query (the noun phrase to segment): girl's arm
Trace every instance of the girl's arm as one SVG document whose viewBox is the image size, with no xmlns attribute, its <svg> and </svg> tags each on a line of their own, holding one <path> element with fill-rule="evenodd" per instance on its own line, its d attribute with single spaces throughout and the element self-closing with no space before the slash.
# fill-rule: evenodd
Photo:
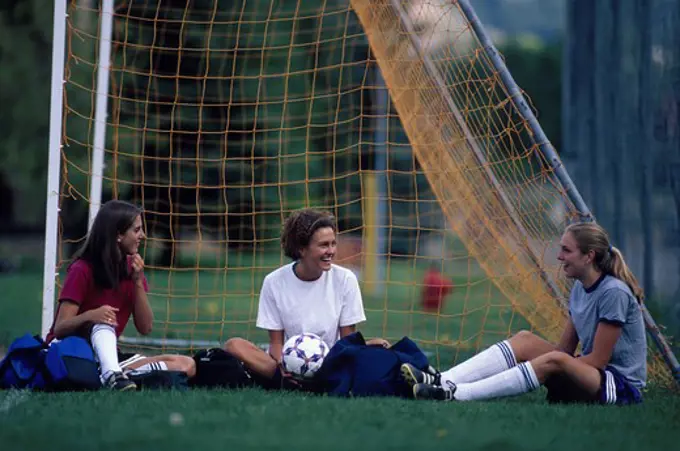
<svg viewBox="0 0 680 451">
<path fill-rule="evenodd" d="M 385 348 L 389 348 L 391 346 L 389 342 L 389 341 L 386 340 L 382 338 L 374 338 L 367 341 L 366 340 L 366 344 L 370 346 L 381 346 Z"/>
<path fill-rule="evenodd" d="M 602 321 L 598 323 L 593 344 L 592 352 L 586 355 L 579 357 L 579 360 L 599 369 L 604 369 L 610 360 L 616 343 L 620 336 L 622 331 L 622 326 L 618 324 Z"/>
<path fill-rule="evenodd" d="M 606 290 L 597 300 L 596 310 L 597 314 L 597 324 L 593 341 L 591 352 L 578 359 L 596 368 L 604 369 L 611 359 L 614 348 L 622 332 L 623 325 L 625 324 L 629 308 L 633 302 L 629 294 L 619 289 Z"/>
<path fill-rule="evenodd" d="M 134 291 L 134 298 L 133 317 L 135 326 L 139 333 L 143 335 L 147 335 L 152 331 L 154 316 L 150 305 L 148 299 L 146 291 L 145 280 L 143 273 L 144 263 L 140 255 L 137 254 L 132 257 L 132 277 L 135 284 Z"/>
<path fill-rule="evenodd" d="M 272 358 L 277 362 L 277 364 L 281 362 L 282 357 L 282 353 L 284 334 L 283 330 L 269 330 L 269 353 Z"/>
<path fill-rule="evenodd" d="M 343 294 L 342 308 L 339 320 L 339 335 L 341 339 L 355 332 L 357 328 L 357 323 L 365 321 L 366 319 L 363 307 L 363 301 L 357 277 L 350 273 L 346 280 L 346 285 Z M 373 339 L 365 342 L 370 345 L 379 345 L 388 347 L 389 343 L 381 339 Z"/>
<path fill-rule="evenodd" d="M 340 326 L 339 331 L 340 338 L 343 338 L 355 332 L 356 330 L 356 325 L 351 325 L 347 326 Z M 386 340 L 381 338 L 372 338 L 374 339 L 367 340 L 365 344 L 374 346 L 376 345 L 381 346 L 386 348 L 390 347 L 390 343 Z"/>
<path fill-rule="evenodd" d="M 270 341 L 269 346 L 269 356 L 276 362 L 276 366 L 281 371 L 281 375 L 294 385 L 299 385 L 299 382 L 295 381 L 291 374 L 286 372 L 283 368 L 282 363 L 282 352 L 284 341 L 284 331 L 280 330 L 269 330 L 269 337 Z"/>
<path fill-rule="evenodd" d="M 84 326 L 89 323 L 102 324 L 108 324 L 115 328 L 117 326 L 116 315 L 118 309 L 107 305 L 99 307 L 98 309 L 85 312 L 78 314 L 80 306 L 76 303 L 68 300 L 61 300 L 54 328 L 54 334 L 57 339 L 61 339 L 68 336 L 76 333 Z"/>
<path fill-rule="evenodd" d="M 567 323 L 557 347 L 557 349 L 569 354 L 573 356 L 576 349 L 578 345 L 579 339 L 575 328 L 570 317 Z"/>
<path fill-rule="evenodd" d="M 355 332 L 356 330 L 356 325 L 351 325 L 347 326 L 343 326 L 339 327 L 339 334 L 341 339 Z"/>
<path fill-rule="evenodd" d="M 142 281 L 137 281 L 135 284 L 135 296 L 133 312 L 134 325 L 141 335 L 148 335 L 152 330 L 154 317 L 148 299 L 145 287 Z"/>
<path fill-rule="evenodd" d="M 79 330 L 86 324 L 90 322 L 90 317 L 91 311 L 85 312 L 79 315 L 78 312 L 80 307 L 76 303 L 65 300 L 60 302 L 57 316 L 54 328 L 54 334 L 57 339 L 62 339 L 77 332 Z"/>
</svg>

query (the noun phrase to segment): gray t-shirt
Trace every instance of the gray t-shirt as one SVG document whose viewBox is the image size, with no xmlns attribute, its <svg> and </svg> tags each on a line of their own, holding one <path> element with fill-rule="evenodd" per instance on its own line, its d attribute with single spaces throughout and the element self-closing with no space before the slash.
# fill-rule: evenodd
<svg viewBox="0 0 680 451">
<path fill-rule="evenodd" d="M 580 281 L 576 281 L 571 291 L 569 303 L 569 312 L 582 346 L 583 355 L 587 355 L 592 352 L 596 329 L 600 321 L 621 325 L 622 333 L 615 346 L 608 366 L 616 370 L 636 387 L 641 388 L 645 386 L 647 375 L 647 352 L 646 333 L 640 305 L 628 286 L 623 281 L 608 275 L 600 279 L 586 291 Z"/>
</svg>

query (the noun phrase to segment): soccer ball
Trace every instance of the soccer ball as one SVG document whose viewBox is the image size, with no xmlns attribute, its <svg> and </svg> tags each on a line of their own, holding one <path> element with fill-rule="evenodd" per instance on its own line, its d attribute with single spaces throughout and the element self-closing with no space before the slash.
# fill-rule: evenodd
<svg viewBox="0 0 680 451">
<path fill-rule="evenodd" d="M 329 347 L 318 335 L 311 333 L 304 333 L 290 337 L 285 343 L 282 352 L 282 365 L 284 370 L 294 376 L 305 379 L 312 378 L 322 365 L 324 359 L 329 351 Z"/>
</svg>

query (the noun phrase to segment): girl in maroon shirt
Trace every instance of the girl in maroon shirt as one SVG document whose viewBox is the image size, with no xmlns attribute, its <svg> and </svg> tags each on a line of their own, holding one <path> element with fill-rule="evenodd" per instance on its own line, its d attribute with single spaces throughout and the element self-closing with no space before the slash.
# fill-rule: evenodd
<svg viewBox="0 0 680 451">
<path fill-rule="evenodd" d="M 132 314 L 136 330 L 144 336 L 152 331 L 153 314 L 147 298 L 148 285 L 143 272 L 144 262 L 138 252 L 140 242 L 146 237 L 142 228 L 141 209 L 126 202 L 114 200 L 105 203 L 97 214 L 85 244 L 78 252 L 68 271 L 58 302 L 57 312 L 47 340 L 60 339 L 70 335 L 78 335 L 89 338 L 100 365 L 101 382 L 107 387 L 123 391 L 136 389 L 136 385 L 127 377 L 124 371 L 176 370 L 185 372 L 191 378 L 195 372 L 195 363 L 191 357 L 176 355 L 163 355 L 149 358 L 138 355 L 124 356 L 118 353 L 117 341 Z"/>
</svg>

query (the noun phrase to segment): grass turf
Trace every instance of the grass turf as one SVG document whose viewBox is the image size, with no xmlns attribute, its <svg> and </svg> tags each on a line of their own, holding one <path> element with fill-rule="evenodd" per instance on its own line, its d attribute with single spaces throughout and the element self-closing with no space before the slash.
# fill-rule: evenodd
<svg viewBox="0 0 680 451">
<path fill-rule="evenodd" d="M 48 394 L 0 391 L 0 449 L 156 449 L 173 450 L 236 447 L 240 449 L 427 449 L 540 450 L 607 449 L 616 450 L 675 450 L 680 439 L 679 421 L 680 397 L 659 390 L 647 392 L 645 403 L 633 407 L 551 406 L 545 403 L 541 392 L 507 400 L 472 403 L 434 403 L 382 398 L 342 399 L 252 390 L 236 391 L 145 392 L 125 394 L 103 392 Z M 390 265 L 389 283 L 382 295 L 365 294 L 368 321 L 364 329 L 368 335 L 383 335 L 394 339 L 408 334 L 435 353 L 436 361 L 452 361 L 498 339 L 499 335 L 524 326 L 487 280 L 474 276 L 457 278 L 455 292 L 445 305 L 443 319 L 419 311 L 416 282 L 424 269 L 403 262 Z M 153 293 L 151 298 L 156 316 L 156 336 L 222 340 L 239 333 L 255 340 L 265 338 L 253 328 L 257 291 L 262 277 L 270 268 L 264 264 L 260 270 L 246 275 L 239 271 L 148 273 Z M 0 276 L 0 346 L 19 334 L 39 330 L 42 277 L 39 273 L 17 274 Z M 429 341 L 449 336 L 450 345 L 431 347 Z M 205 307 L 216 301 L 219 309 Z"/>
<path fill-rule="evenodd" d="M 680 398 L 651 392 L 643 405 L 622 408 L 595 406 L 552 406 L 545 403 L 540 393 L 501 401 L 466 403 L 420 402 L 388 398 L 341 399 L 285 393 L 273 393 L 253 389 L 236 391 L 198 391 L 178 392 L 23 394 L 0 392 L 0 448 L 9 449 L 89 450 L 146 449 L 182 450 L 187 449 L 321 449 L 328 450 L 369 449 L 552 450 L 596 449 L 605 450 L 676 450 L 680 434 L 677 424 Z"/>
</svg>

